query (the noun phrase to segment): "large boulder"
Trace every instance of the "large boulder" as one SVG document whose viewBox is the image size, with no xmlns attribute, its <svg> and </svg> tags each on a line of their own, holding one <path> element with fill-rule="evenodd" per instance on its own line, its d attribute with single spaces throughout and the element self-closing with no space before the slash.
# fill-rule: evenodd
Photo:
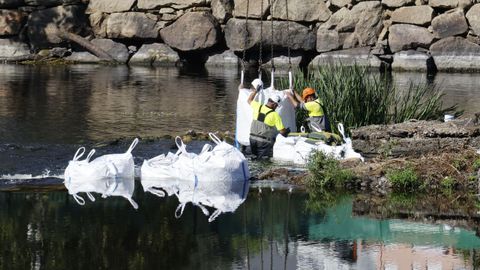
<svg viewBox="0 0 480 270">
<path fill-rule="evenodd" d="M 202 6 L 206 5 L 207 0 L 138 0 L 137 7 L 142 10 L 149 10 L 156 9 L 164 7 L 170 7 L 176 9 L 185 9 L 196 6 Z"/>
<path fill-rule="evenodd" d="M 433 71 L 435 68 L 432 57 L 426 53 L 412 50 L 408 51 L 403 51 L 395 53 L 393 56 L 392 70 L 399 71 L 419 71 L 424 72 Z"/>
<path fill-rule="evenodd" d="M 241 63 L 241 59 L 234 54 L 235 53 L 229 50 L 227 50 L 219 54 L 213 54 L 208 56 L 208 60 L 206 61 L 205 66 L 209 67 L 224 66 L 230 66 L 237 67 L 242 64 Z"/>
<path fill-rule="evenodd" d="M 383 26 L 382 19 L 382 7 L 380 1 L 368 1 L 364 2 L 357 3 L 350 11 L 348 8 L 342 8 L 333 14 L 328 21 L 320 25 L 319 29 L 326 30 L 336 29 L 339 33 L 344 32 L 353 32 L 353 34 L 349 34 L 350 39 L 349 43 L 361 46 L 373 45 L 377 40 L 380 32 Z"/>
<path fill-rule="evenodd" d="M 129 11 L 133 6 L 136 1 L 137 0 L 123 0 L 119 1 L 111 0 L 90 0 L 87 11 L 88 14 L 98 12 L 110 13 L 121 12 Z"/>
<path fill-rule="evenodd" d="M 331 14 L 330 11 L 326 5 L 324 0 L 311 0 L 307 1 L 303 0 L 291 0 L 287 1 L 275 1 L 273 5 L 273 17 L 278 19 L 287 20 L 287 11 L 286 4 L 288 1 L 288 19 L 294 21 L 307 21 L 305 22 L 319 21 L 323 22 L 328 20 Z"/>
<path fill-rule="evenodd" d="M 140 65 L 163 66 L 175 66 L 179 63 L 180 59 L 178 53 L 166 45 L 159 43 L 155 43 L 153 44 L 145 44 L 133 55 L 129 61 L 129 65 Z"/>
<path fill-rule="evenodd" d="M 81 5 L 70 5 L 68 6 L 60 6 L 36 11 L 31 13 L 28 19 L 28 36 L 31 44 L 35 49 L 49 47 L 53 44 L 58 44 L 64 41 L 58 37 L 56 30 L 60 30 L 80 34 L 85 33 L 88 26 L 87 18 L 85 14 L 85 7 Z"/>
<path fill-rule="evenodd" d="M 20 11 L 14 10 L 0 10 L 0 36 L 2 36 L 17 35 L 20 31 L 23 25 L 26 18 L 26 14 Z"/>
<path fill-rule="evenodd" d="M 269 8 L 269 0 L 239 0 L 234 0 L 234 16 L 239 17 L 246 17 L 247 13 L 247 3 L 248 5 L 248 17 L 251 18 L 259 18 L 264 16 Z M 262 1 L 263 1 L 263 7 L 262 5 Z"/>
<path fill-rule="evenodd" d="M 160 26 L 161 25 L 157 24 L 158 18 L 156 15 L 143 13 L 139 12 L 127 12 L 123 13 L 114 13 L 108 16 L 104 23 L 106 24 L 106 36 L 109 38 L 128 38 L 151 39 L 156 39 L 159 34 Z"/>
<path fill-rule="evenodd" d="M 114 40 L 97 38 L 91 41 L 94 45 L 102 49 L 110 55 L 116 61 L 120 63 L 126 63 L 128 59 L 129 55 L 128 49 L 124 44 L 113 41 Z"/>
<path fill-rule="evenodd" d="M 457 9 L 455 10 L 451 10 L 443 14 L 436 16 L 432 21 L 432 29 L 433 27 L 435 37 L 440 38 L 444 38 L 450 36 L 465 34 L 468 30 L 468 25 L 464 13 L 462 9 Z"/>
<path fill-rule="evenodd" d="M 433 43 L 430 47 L 430 52 L 433 57 L 438 70 L 441 71 L 453 71 L 476 70 L 480 70 L 480 46 L 461 37 L 448 37 Z"/>
<path fill-rule="evenodd" d="M 340 8 L 345 7 L 351 4 L 352 4 L 352 0 L 332 0 L 330 1 L 333 6 Z"/>
<path fill-rule="evenodd" d="M 383 63 L 375 56 L 369 53 L 371 51 L 370 47 L 363 47 L 359 48 L 349 49 L 343 50 L 323 53 L 317 56 L 310 62 L 309 67 L 315 67 L 334 64 L 340 64 L 348 66 L 358 65 L 359 66 L 365 66 L 375 68 L 379 68 L 383 66 Z"/>
<path fill-rule="evenodd" d="M 17 8 L 25 5 L 24 1 L 22 0 L 0 0 L 0 8 Z"/>
<path fill-rule="evenodd" d="M 101 59 L 92 54 L 88 52 L 83 51 L 81 52 L 72 52 L 72 54 L 64 58 L 65 62 L 66 61 L 77 63 L 100 63 L 101 61 Z"/>
<path fill-rule="evenodd" d="M 317 31 L 317 35 L 316 50 L 319 52 L 325 52 L 333 50 L 335 50 L 341 47 L 339 36 L 338 32 L 335 30 L 326 30 L 320 29 Z"/>
<path fill-rule="evenodd" d="M 291 21 L 287 29 L 287 21 L 274 21 L 274 39 L 272 40 L 271 30 L 264 28 L 263 31 L 263 36 L 260 35 L 260 21 L 249 20 L 247 34 L 245 27 L 245 20 L 241 19 L 230 19 L 224 29 L 227 46 L 234 51 L 241 51 L 245 49 L 248 49 L 260 44 L 261 38 L 264 46 L 269 46 L 273 43 L 274 46 L 286 48 L 289 47 L 295 50 L 315 50 L 316 37 L 315 32 L 307 27 Z M 245 37 L 247 41 L 245 45 Z"/>
<path fill-rule="evenodd" d="M 467 7 L 471 5 L 473 1 L 471 0 L 429 0 L 429 5 L 434 8 L 449 9 L 457 8 L 458 7 L 463 8 Z"/>
<path fill-rule="evenodd" d="M 470 8 L 466 15 L 466 19 L 467 18 L 471 28 L 476 35 L 479 36 L 480 36 L 480 4 L 476 4 Z"/>
<path fill-rule="evenodd" d="M 219 23 L 223 23 L 227 21 L 232 15 L 233 9 L 233 1 L 231 0 L 212 0 L 211 5 L 212 11 L 212 15 L 216 18 Z"/>
<path fill-rule="evenodd" d="M 434 38 L 432 34 L 426 28 L 414 25 L 404 24 L 397 24 L 390 26 L 389 31 L 388 43 L 392 52 L 396 52 L 404 50 L 413 49 L 419 47 L 428 48 L 432 42 Z"/>
<path fill-rule="evenodd" d="M 402 7 L 397 9 L 392 12 L 391 18 L 392 22 L 397 23 L 403 23 L 421 25 L 427 25 L 431 22 L 433 15 L 433 9 L 429 6 L 424 5 L 422 6 L 414 6 Z"/>
<path fill-rule="evenodd" d="M 290 65 L 291 63 L 291 67 L 295 68 L 299 68 L 302 61 L 302 56 L 291 56 L 289 61 L 288 56 L 282 55 L 273 58 L 273 64 L 275 65 L 277 74 L 283 74 L 287 72 Z M 270 59 L 269 61 L 262 65 L 262 67 L 267 68 L 271 68 L 272 66 L 272 60 Z"/>
<path fill-rule="evenodd" d="M 215 19 L 210 13 L 204 12 L 189 12 L 185 14 L 172 24 L 164 28 L 160 32 L 161 36 L 165 43 L 171 47 L 184 51 L 189 51 L 194 50 L 205 49 L 216 45 L 220 37 L 219 31 L 219 27 Z"/>
<path fill-rule="evenodd" d="M 12 57 L 18 56 L 29 55 L 30 53 L 29 47 L 26 43 L 15 41 L 11 39 L 0 39 L 0 58 L 7 57 L 7 58 Z"/>
<path fill-rule="evenodd" d="M 401 7 L 410 5 L 415 3 L 415 0 L 382 0 L 382 4 L 388 7 L 393 8 Z"/>
</svg>

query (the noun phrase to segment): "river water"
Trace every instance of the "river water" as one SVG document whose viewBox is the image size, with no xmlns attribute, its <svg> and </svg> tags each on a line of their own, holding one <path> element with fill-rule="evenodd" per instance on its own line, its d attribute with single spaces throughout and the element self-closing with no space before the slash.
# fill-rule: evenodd
<svg viewBox="0 0 480 270">
<path fill-rule="evenodd" d="M 127 201 L 119 198 L 98 199 L 80 207 L 62 187 L 63 171 L 79 146 L 96 147 L 97 155 L 125 151 L 134 137 L 143 139 L 133 152 L 136 164 L 156 155 L 177 149 L 171 140 L 161 139 L 163 135 L 184 134 L 187 130 L 206 131 L 233 131 L 239 73 L 234 69 L 176 68 L 152 68 L 117 66 L 38 66 L 0 65 L 0 269 L 215 269 L 474 269 L 480 265 L 480 239 L 473 232 L 444 224 L 418 223 L 395 219 L 379 220 L 355 215 L 352 209 L 356 203 L 348 197 L 319 210 L 309 210 L 305 194 L 278 189 L 270 193 L 269 185 L 260 194 L 254 186 L 241 206 L 233 213 L 223 214 L 210 224 L 200 209 L 189 204 L 180 219 L 173 217 L 179 201 L 174 197 L 160 198 L 144 193 L 137 183 L 134 198 L 140 207 L 135 211 Z M 409 80 L 436 82 L 445 90 L 445 106 L 457 103 L 467 116 L 480 111 L 480 74 L 438 74 L 431 78 L 417 73 L 397 73 L 392 77 L 400 87 L 405 87 Z M 191 142 L 188 151 L 199 152 L 204 142 Z"/>
</svg>

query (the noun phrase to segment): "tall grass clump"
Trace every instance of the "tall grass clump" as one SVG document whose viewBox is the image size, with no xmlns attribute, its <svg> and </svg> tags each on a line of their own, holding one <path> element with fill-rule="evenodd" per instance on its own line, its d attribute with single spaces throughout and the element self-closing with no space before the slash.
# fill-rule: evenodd
<svg viewBox="0 0 480 270">
<path fill-rule="evenodd" d="M 325 109 L 333 128 L 339 123 L 343 123 L 346 127 L 351 128 L 374 124 L 387 124 L 403 122 L 410 119 L 427 120 L 440 119 L 444 114 L 455 111 L 456 106 L 444 108 L 442 99 L 444 95 L 438 86 L 433 84 L 410 82 L 408 89 L 400 90 L 395 87 L 386 73 L 372 73 L 367 67 L 335 65 L 331 64 L 310 70 L 305 74 L 299 71 L 294 72 L 294 90 L 301 94 L 303 88 L 310 87 L 316 89 L 318 96 L 323 100 Z M 298 112 L 297 117 L 297 123 L 300 127 L 307 116 L 304 112 Z M 288 88 L 288 78 L 282 78 L 279 83 L 283 89 Z"/>
</svg>

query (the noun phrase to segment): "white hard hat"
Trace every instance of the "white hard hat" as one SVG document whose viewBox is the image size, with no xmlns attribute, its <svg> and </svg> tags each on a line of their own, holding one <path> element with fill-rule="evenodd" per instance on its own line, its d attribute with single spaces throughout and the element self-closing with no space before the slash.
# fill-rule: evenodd
<svg viewBox="0 0 480 270">
<path fill-rule="evenodd" d="M 251 84 L 252 84 L 252 86 L 256 89 L 258 89 L 259 85 L 261 87 L 263 87 L 263 81 L 262 83 L 261 79 L 257 79 L 259 78 L 255 79 L 254 79 Z"/>
<path fill-rule="evenodd" d="M 277 94 L 273 94 L 269 99 L 273 102 L 278 103 L 276 104 L 280 103 L 281 99 L 281 97 Z"/>
</svg>

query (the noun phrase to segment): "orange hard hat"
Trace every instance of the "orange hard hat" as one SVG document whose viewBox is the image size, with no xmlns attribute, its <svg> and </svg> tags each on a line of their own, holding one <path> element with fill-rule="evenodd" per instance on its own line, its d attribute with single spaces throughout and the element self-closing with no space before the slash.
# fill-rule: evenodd
<svg viewBox="0 0 480 270">
<path fill-rule="evenodd" d="M 315 95 L 316 94 L 314 89 L 309 87 L 308 87 L 304 89 L 302 93 L 302 98 L 305 100 L 308 96 L 313 95 Z"/>
</svg>

